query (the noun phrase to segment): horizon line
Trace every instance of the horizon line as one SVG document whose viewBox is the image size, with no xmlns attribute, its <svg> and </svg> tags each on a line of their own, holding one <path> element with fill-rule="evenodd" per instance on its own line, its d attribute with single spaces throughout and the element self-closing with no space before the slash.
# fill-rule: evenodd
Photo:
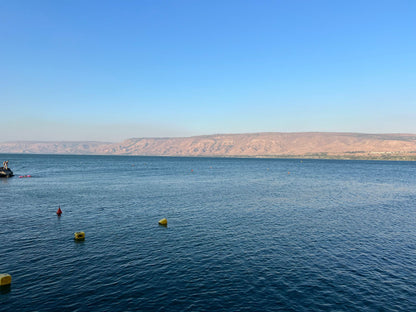
<svg viewBox="0 0 416 312">
<path fill-rule="evenodd" d="M 88 140 L 37 140 L 33 139 L 29 140 L 16 140 L 0 141 L 1 144 L 8 143 L 70 143 L 91 143 L 114 144 L 123 142 L 128 140 L 137 139 L 173 139 L 188 138 L 201 137 L 214 136 L 237 135 L 246 135 L 269 134 L 348 134 L 371 135 L 416 135 L 415 133 L 391 132 L 386 133 L 368 132 L 347 132 L 339 131 L 341 132 L 333 131 L 302 131 L 296 132 L 290 131 L 286 132 L 282 131 L 265 131 L 261 132 L 257 132 L 235 133 L 219 133 L 207 134 L 184 136 L 162 136 L 132 137 L 124 139 L 121 141 L 112 141 Z"/>
</svg>

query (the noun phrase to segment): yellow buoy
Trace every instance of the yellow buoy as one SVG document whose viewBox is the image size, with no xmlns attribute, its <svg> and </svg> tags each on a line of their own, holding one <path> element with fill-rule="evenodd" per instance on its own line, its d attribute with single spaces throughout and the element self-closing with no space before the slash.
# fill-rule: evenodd
<svg viewBox="0 0 416 312">
<path fill-rule="evenodd" d="M 0 286 L 4 286 L 12 284 L 11 283 L 11 275 L 7 274 L 0 274 Z"/>
<path fill-rule="evenodd" d="M 164 217 L 163 219 L 159 220 L 158 224 L 159 222 L 159 225 L 167 226 L 167 219 L 165 218 Z"/>
<path fill-rule="evenodd" d="M 77 240 L 85 240 L 85 232 L 75 232 L 74 235 L 74 239 Z"/>
</svg>

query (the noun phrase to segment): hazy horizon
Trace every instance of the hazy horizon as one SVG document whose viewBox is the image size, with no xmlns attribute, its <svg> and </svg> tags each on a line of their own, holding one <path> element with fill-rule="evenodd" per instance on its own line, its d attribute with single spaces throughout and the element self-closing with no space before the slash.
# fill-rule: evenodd
<svg viewBox="0 0 416 312">
<path fill-rule="evenodd" d="M 416 136 L 416 133 L 396 133 L 392 132 L 392 133 L 349 132 L 340 132 L 318 131 L 310 131 L 288 132 L 272 132 L 268 132 L 224 133 L 216 133 L 196 135 L 182 136 L 142 136 L 125 138 L 119 141 L 89 140 L 17 140 L 1 141 L 0 139 L 0 144 L 15 143 L 84 143 L 112 144 L 118 144 L 128 140 L 157 139 L 155 140 L 164 139 L 174 139 L 201 138 L 207 137 L 226 136 L 245 136 L 249 137 L 255 135 L 262 135 L 266 134 L 277 135 L 281 134 L 288 135 L 299 135 L 303 134 L 306 135 L 317 134 L 332 135 L 373 136 L 410 136 Z"/>
<path fill-rule="evenodd" d="M 0 3 L 2 49 L 0 53 L 0 106 L 3 118 L 0 128 L 0 142 L 17 141 L 83 141 L 120 142 L 130 138 L 153 137 L 185 137 L 202 135 L 277 132 L 416 133 L 416 92 L 414 85 L 416 78 L 416 18 L 416 2 L 408 0 L 394 1 L 350 1 L 346 2 L 322 1 L 182 1 L 178 2 L 154 1 L 67 1 L 22 1 Z"/>
</svg>

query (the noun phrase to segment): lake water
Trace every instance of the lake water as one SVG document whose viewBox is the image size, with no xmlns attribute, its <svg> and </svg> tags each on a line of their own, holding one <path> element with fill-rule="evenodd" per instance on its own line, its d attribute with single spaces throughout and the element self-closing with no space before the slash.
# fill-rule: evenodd
<svg viewBox="0 0 416 312">
<path fill-rule="evenodd" d="M 416 162 L 252 159 L 137 157 L 111 156 L 0 155 L 2 161 L 7 159 L 16 177 L 0 180 L 0 273 L 9 273 L 12 277 L 11 287 L 0 289 L 0 311 L 416 311 Z M 75 231 L 85 231 L 86 239 L 82 242 L 73 241 Z M 158 221 L 166 216 L 168 227 L 159 226 Z M 63 213 L 60 218 L 55 213 L 60 205 Z M 32 178 L 18 178 L 29 174 Z"/>
</svg>

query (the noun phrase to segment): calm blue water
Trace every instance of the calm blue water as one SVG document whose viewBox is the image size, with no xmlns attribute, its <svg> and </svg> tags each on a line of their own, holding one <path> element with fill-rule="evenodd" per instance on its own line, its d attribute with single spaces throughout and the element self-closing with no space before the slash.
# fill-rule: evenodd
<svg viewBox="0 0 416 312">
<path fill-rule="evenodd" d="M 19 155 L 0 155 L 2 160 L 7 160 L 17 176 L 0 180 L 0 273 L 12 274 L 12 286 L 0 291 L 0 311 L 416 311 L 416 163 L 410 162 L 243 159 Z M 86 231 L 86 241 L 77 243 L 72 239 L 75 231 Z M 158 219 L 168 218 L 168 228 L 158 226 Z M 59 219 L 55 213 L 60 204 L 63 214 Z M 30 174 L 33 178 L 18 178 Z"/>
</svg>

